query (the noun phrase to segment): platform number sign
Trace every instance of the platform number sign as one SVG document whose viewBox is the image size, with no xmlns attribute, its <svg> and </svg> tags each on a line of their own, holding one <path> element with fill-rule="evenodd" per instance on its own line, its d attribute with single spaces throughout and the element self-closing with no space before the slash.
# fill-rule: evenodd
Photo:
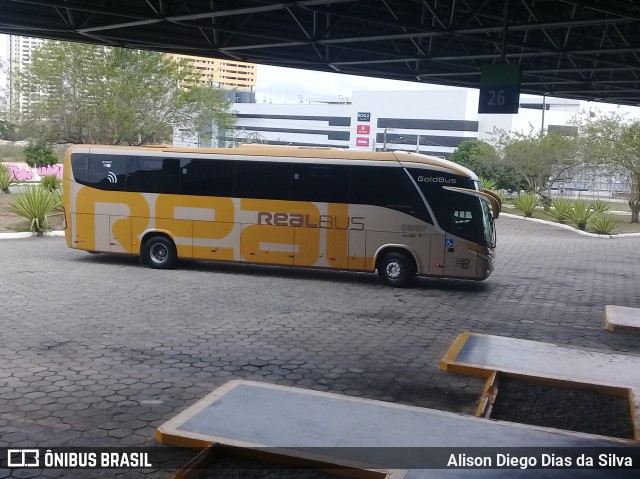
<svg viewBox="0 0 640 479">
<path fill-rule="evenodd" d="M 521 72 L 519 64 L 510 65 L 508 64 L 501 64 L 499 65 L 483 65 L 481 73 L 481 80 L 480 95 L 478 113 L 484 113 L 505 114 L 518 113 L 520 89 L 520 76 Z"/>
</svg>

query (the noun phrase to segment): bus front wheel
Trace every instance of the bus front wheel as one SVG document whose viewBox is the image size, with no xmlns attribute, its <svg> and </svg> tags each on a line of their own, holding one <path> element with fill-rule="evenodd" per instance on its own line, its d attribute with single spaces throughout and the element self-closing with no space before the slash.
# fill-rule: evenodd
<svg viewBox="0 0 640 479">
<path fill-rule="evenodd" d="M 157 269 L 169 269 L 174 266 L 177 256 L 175 245 L 172 240 L 164 236 L 153 236 L 146 241 L 143 248 L 142 255 L 143 261 L 152 268 Z"/>
<path fill-rule="evenodd" d="M 408 286 L 413 279 L 415 274 L 415 265 L 413 259 L 409 254 L 397 251 L 393 251 L 383 255 L 378 264 L 378 275 L 382 282 L 386 285 L 399 288 Z"/>
</svg>

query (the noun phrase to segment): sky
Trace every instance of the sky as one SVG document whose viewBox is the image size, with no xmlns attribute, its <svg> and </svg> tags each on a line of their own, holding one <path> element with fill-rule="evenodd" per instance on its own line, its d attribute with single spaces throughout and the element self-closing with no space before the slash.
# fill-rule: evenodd
<svg viewBox="0 0 640 479">
<path fill-rule="evenodd" d="M 318 72 L 262 65 L 258 65 L 256 93 L 256 102 L 277 103 L 297 103 L 315 100 L 338 100 L 351 97 L 353 91 L 375 90 L 431 90 L 454 89 L 454 87 L 447 87 L 411 82 L 373 78 L 325 72 Z"/>
<path fill-rule="evenodd" d="M 439 85 L 372 78 L 334 73 L 300 70 L 262 65 L 258 65 L 256 93 L 256 100 L 260 103 L 297 103 L 318 100 L 329 100 L 333 101 L 351 98 L 353 91 L 408 90 L 440 90 L 465 89 Z M 640 108 L 632 107 L 621 107 L 599 103 L 594 103 L 596 109 L 607 111 L 615 109 L 626 112 L 631 116 L 640 119 Z M 0 57 L 6 64 L 8 57 L 8 35 L 0 35 Z M 0 87 L 4 86 L 5 82 L 4 74 L 0 73 Z"/>
</svg>

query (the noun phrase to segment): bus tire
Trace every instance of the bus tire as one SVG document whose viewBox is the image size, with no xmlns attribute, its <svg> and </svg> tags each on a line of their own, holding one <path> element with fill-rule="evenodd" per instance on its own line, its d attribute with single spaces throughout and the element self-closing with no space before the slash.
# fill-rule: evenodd
<svg viewBox="0 0 640 479">
<path fill-rule="evenodd" d="M 412 281 L 415 275 L 415 264 L 413 259 L 410 254 L 398 251 L 392 251 L 383 255 L 378 262 L 377 269 L 380 280 L 385 284 L 392 287 L 402 288 L 408 286 Z"/>
<path fill-rule="evenodd" d="M 142 252 L 142 259 L 147 265 L 154 269 L 171 269 L 175 264 L 177 257 L 176 248 L 172 240 L 164 236 L 151 236 L 144 244 Z"/>
</svg>

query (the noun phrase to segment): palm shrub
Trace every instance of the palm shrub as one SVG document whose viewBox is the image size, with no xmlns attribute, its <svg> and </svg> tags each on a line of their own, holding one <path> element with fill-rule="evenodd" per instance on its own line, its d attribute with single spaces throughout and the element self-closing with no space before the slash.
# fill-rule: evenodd
<svg viewBox="0 0 640 479">
<path fill-rule="evenodd" d="M 43 175 L 40 182 L 43 188 L 47 189 L 48 191 L 52 192 L 61 188 L 62 184 L 62 180 L 56 175 Z"/>
<path fill-rule="evenodd" d="M 498 188 L 497 187 L 494 181 L 488 178 L 482 177 L 480 177 L 480 185 L 481 189 L 485 189 L 489 190 L 494 191 Z"/>
<path fill-rule="evenodd" d="M 520 210 L 524 213 L 526 217 L 531 217 L 533 213 L 539 204 L 539 200 L 536 194 L 530 192 L 523 194 L 519 195 L 515 199 L 513 203 L 516 208 Z"/>
<path fill-rule="evenodd" d="M 604 201 L 600 200 L 598 200 L 593 202 L 590 206 L 591 209 L 596 212 L 601 213 L 607 212 L 609 208 L 609 204 Z"/>
<path fill-rule="evenodd" d="M 618 227 L 616 223 L 612 220 L 608 218 L 599 216 L 594 216 L 588 222 L 590 229 L 594 232 L 598 234 L 609 235 L 614 234 Z"/>
<path fill-rule="evenodd" d="M 0 162 L 0 191 L 5 193 L 9 193 L 9 187 L 12 185 L 17 183 L 17 181 L 11 173 L 8 168 L 4 163 Z"/>
<path fill-rule="evenodd" d="M 588 223 L 591 218 L 595 213 L 585 201 L 581 200 L 577 200 L 573 202 L 571 207 L 571 211 L 570 215 L 571 221 L 575 223 L 579 230 L 585 230 Z"/>
<path fill-rule="evenodd" d="M 572 202 L 573 201 L 561 198 L 553 200 L 550 208 L 545 212 L 554 218 L 561 223 L 569 223 L 572 219 L 571 213 L 572 209 Z"/>
<path fill-rule="evenodd" d="M 40 186 L 35 187 L 27 187 L 23 193 L 16 196 L 14 200 L 9 206 L 10 211 L 29 220 L 30 222 L 30 230 L 36 233 L 41 234 L 49 228 L 47 216 L 49 214 L 58 207 L 58 201 L 53 193 Z"/>
<path fill-rule="evenodd" d="M 62 193 L 61 189 L 56 189 L 51 192 L 51 193 L 54 198 L 55 202 L 55 209 L 57 210 L 61 210 L 63 206 L 63 200 Z"/>
</svg>

